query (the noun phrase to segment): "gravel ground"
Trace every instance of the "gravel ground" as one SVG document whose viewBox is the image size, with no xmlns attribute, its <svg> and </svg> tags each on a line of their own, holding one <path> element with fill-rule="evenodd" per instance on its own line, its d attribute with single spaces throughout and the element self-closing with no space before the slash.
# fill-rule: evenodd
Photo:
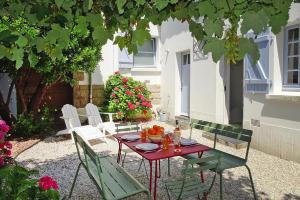
<svg viewBox="0 0 300 200">
<path fill-rule="evenodd" d="M 278 158 L 250 148 L 248 164 L 252 172 L 257 193 L 259 199 L 300 199 L 300 164 L 284 160 Z M 39 168 L 41 175 L 49 175 L 59 182 L 61 196 L 67 195 L 71 187 L 77 166 L 79 162 L 77 156 L 75 147 L 71 140 L 63 140 L 60 138 L 49 137 L 18 156 L 17 161 L 30 168 Z M 224 199 L 232 200 L 239 199 L 253 199 L 251 187 L 246 168 L 242 167 L 224 171 Z M 84 169 L 81 169 L 73 193 L 72 199 L 100 199 L 99 194 Z M 143 184 L 148 187 L 148 179 L 146 178 L 144 169 L 137 173 L 139 156 L 133 153 L 129 155 L 127 161 L 133 161 L 125 164 L 126 170 L 133 175 Z M 168 199 L 162 180 L 167 179 L 167 161 L 161 161 L 162 176 L 158 181 L 158 200 L 163 200 Z M 113 140 L 108 139 L 108 144 L 103 143 L 92 146 L 98 152 L 107 152 L 116 158 L 118 144 Z M 179 175 L 182 162 L 182 158 L 173 158 L 171 161 L 171 172 L 174 177 Z M 218 143 L 218 149 L 238 155 L 244 155 L 245 150 L 236 150 Z M 199 130 L 193 133 L 193 138 L 204 144 L 211 146 L 213 142 L 202 137 Z M 219 199 L 219 181 L 218 177 L 208 199 Z M 145 199 L 144 195 L 138 195 L 128 199 Z M 165 128 L 173 129 L 174 128 L 164 123 Z M 183 131 L 183 136 L 188 136 L 188 131 Z"/>
</svg>

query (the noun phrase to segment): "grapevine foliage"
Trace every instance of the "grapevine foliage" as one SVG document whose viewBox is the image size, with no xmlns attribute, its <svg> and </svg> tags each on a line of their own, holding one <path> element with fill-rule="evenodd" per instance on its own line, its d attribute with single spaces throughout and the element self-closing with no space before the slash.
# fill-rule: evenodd
<svg viewBox="0 0 300 200">
<path fill-rule="evenodd" d="M 0 16 L 2 27 L 0 27 L 0 60 L 4 58 L 14 62 L 17 69 L 21 68 L 26 62 L 33 68 L 38 62 L 38 53 L 48 54 L 53 60 L 61 60 L 65 59 L 63 52 L 72 40 L 72 34 L 75 30 L 83 35 L 91 32 L 94 42 L 103 47 L 108 39 L 112 40 L 122 48 L 126 47 L 131 52 L 137 52 L 137 45 L 141 45 L 146 40 L 150 38 L 149 22 L 159 26 L 170 17 L 189 24 L 189 28 L 193 36 L 198 40 L 205 40 L 204 53 L 212 52 L 213 61 L 217 61 L 224 55 L 230 61 L 234 62 L 243 58 L 245 54 L 250 54 L 254 60 L 259 60 L 259 53 L 253 38 L 249 38 L 247 33 L 252 30 L 256 36 L 270 27 L 273 33 L 277 34 L 288 21 L 288 12 L 293 0 L 259 0 L 255 1 L 249 0 L 181 0 L 1 0 L 0 5 Z M 25 20 L 29 24 L 21 27 L 10 24 L 19 20 Z M 40 32 L 33 31 L 38 29 Z"/>
</svg>

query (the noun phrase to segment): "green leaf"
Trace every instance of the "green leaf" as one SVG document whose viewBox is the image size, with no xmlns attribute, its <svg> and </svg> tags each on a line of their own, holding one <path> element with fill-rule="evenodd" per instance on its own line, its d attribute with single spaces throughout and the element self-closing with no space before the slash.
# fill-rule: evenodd
<svg viewBox="0 0 300 200">
<path fill-rule="evenodd" d="M 89 13 L 86 18 L 87 22 L 89 22 L 94 29 L 100 26 L 103 26 L 103 17 L 99 14 L 91 14 Z"/>
<path fill-rule="evenodd" d="M 204 53 L 207 54 L 210 52 L 212 53 L 212 57 L 214 62 L 216 62 L 220 60 L 220 59 L 224 54 L 226 49 L 225 48 L 225 42 L 224 40 L 212 39 L 213 40 L 208 40 L 206 44 L 203 49 Z"/>
<path fill-rule="evenodd" d="M 20 48 L 16 48 L 16 47 L 11 50 L 12 52 L 12 60 L 15 61 L 16 61 L 16 69 L 19 69 L 23 64 L 23 62 L 24 50 Z"/>
<path fill-rule="evenodd" d="M 239 59 L 243 59 L 246 54 L 249 54 L 255 63 L 259 60 L 260 56 L 259 51 L 257 45 L 253 40 L 252 38 L 250 39 L 245 38 L 241 38 L 239 42 Z"/>
<path fill-rule="evenodd" d="M 7 57 L 9 55 L 9 51 L 8 48 L 4 47 L 6 46 L 0 45 L 0 59 L 4 58 L 2 57 Z"/>
<path fill-rule="evenodd" d="M 27 45 L 28 41 L 28 39 L 27 38 L 23 36 L 19 36 L 18 40 L 16 42 L 19 47 L 23 47 Z"/>
<path fill-rule="evenodd" d="M 64 2 L 64 0 L 55 0 L 55 4 L 56 4 L 58 8 L 60 8 Z"/>
<path fill-rule="evenodd" d="M 103 45 L 104 44 L 107 42 L 108 36 L 109 35 L 107 31 L 101 28 L 98 28 L 94 30 L 92 34 L 93 39 L 97 41 L 98 42 Z"/>
<path fill-rule="evenodd" d="M 46 42 L 45 39 L 39 37 L 37 38 L 36 38 L 35 42 L 34 42 L 36 46 L 37 50 L 38 54 L 39 53 L 44 50 L 46 46 Z"/>
<path fill-rule="evenodd" d="M 146 1 L 144 0 L 135 0 L 138 6 L 145 4 Z"/>
<path fill-rule="evenodd" d="M 204 30 L 208 36 L 213 36 L 214 34 L 218 37 L 222 37 L 223 33 L 223 29 L 224 23 L 222 21 L 218 20 L 216 20 L 214 21 L 208 18 L 205 22 L 204 26 Z"/>
<path fill-rule="evenodd" d="M 250 11 L 245 13 L 243 17 L 242 25 L 241 28 L 241 32 L 244 34 L 246 34 L 249 30 L 253 30 L 255 34 L 258 34 L 264 31 L 268 26 L 269 19 L 267 15 L 264 10 L 260 10 L 259 12 Z"/>
<path fill-rule="evenodd" d="M 137 44 L 139 45 L 143 45 L 144 41 L 147 40 L 151 39 L 151 34 L 150 36 L 149 30 L 143 29 L 137 29 L 133 32 L 132 37 L 132 41 Z"/>
<path fill-rule="evenodd" d="M 169 0 L 155 0 L 155 4 L 156 8 L 160 11 L 168 6 L 169 2 Z"/>
<path fill-rule="evenodd" d="M 127 0 L 116 0 L 116 2 L 119 14 L 122 14 L 124 11 L 123 6 L 125 5 L 126 1 Z"/>
<path fill-rule="evenodd" d="M 52 53 L 52 57 L 53 55 L 52 60 L 55 60 L 56 58 L 60 60 L 61 59 L 63 58 L 62 49 L 58 46 L 57 46 L 53 49 Z"/>
<path fill-rule="evenodd" d="M 35 54 L 31 52 L 28 57 L 29 63 L 30 63 L 30 67 L 35 67 L 38 62 L 38 58 Z"/>
<path fill-rule="evenodd" d="M 215 14 L 215 10 L 216 10 L 214 6 L 209 2 L 211 1 L 198 1 L 198 9 L 200 16 L 204 16 L 213 17 Z"/>
<path fill-rule="evenodd" d="M 204 34 L 203 26 L 199 23 L 193 22 L 195 21 L 191 21 L 189 25 L 189 29 L 194 37 L 195 37 L 197 41 L 203 40 Z"/>
</svg>

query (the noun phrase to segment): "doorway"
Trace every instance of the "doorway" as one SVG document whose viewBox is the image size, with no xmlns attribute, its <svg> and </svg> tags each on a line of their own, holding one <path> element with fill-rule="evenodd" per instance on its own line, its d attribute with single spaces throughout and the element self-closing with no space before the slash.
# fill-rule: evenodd
<svg viewBox="0 0 300 200">
<path fill-rule="evenodd" d="M 230 64 L 230 102 L 229 111 L 230 109 L 229 122 L 230 124 L 241 125 L 242 125 L 243 119 L 243 61 L 240 61 L 235 64 Z"/>
<path fill-rule="evenodd" d="M 181 78 L 180 76 L 181 82 L 181 115 L 188 116 L 190 115 L 190 53 L 182 53 L 181 60 L 181 74 L 180 72 Z"/>
</svg>

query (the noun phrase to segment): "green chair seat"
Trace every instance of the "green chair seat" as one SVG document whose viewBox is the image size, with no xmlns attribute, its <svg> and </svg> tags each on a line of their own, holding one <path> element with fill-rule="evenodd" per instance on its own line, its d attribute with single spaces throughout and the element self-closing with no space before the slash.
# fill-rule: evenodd
<svg viewBox="0 0 300 200">
<path fill-rule="evenodd" d="M 220 157 L 220 163 L 218 167 L 218 172 L 221 172 L 227 169 L 244 166 L 246 164 L 246 160 L 237 156 L 232 155 L 225 152 L 220 151 L 216 149 L 213 149 L 209 151 L 203 153 L 202 158 L 204 158 L 210 156 L 216 156 Z M 193 159 L 198 158 L 198 154 L 191 154 L 183 156 L 186 159 Z"/>
</svg>

